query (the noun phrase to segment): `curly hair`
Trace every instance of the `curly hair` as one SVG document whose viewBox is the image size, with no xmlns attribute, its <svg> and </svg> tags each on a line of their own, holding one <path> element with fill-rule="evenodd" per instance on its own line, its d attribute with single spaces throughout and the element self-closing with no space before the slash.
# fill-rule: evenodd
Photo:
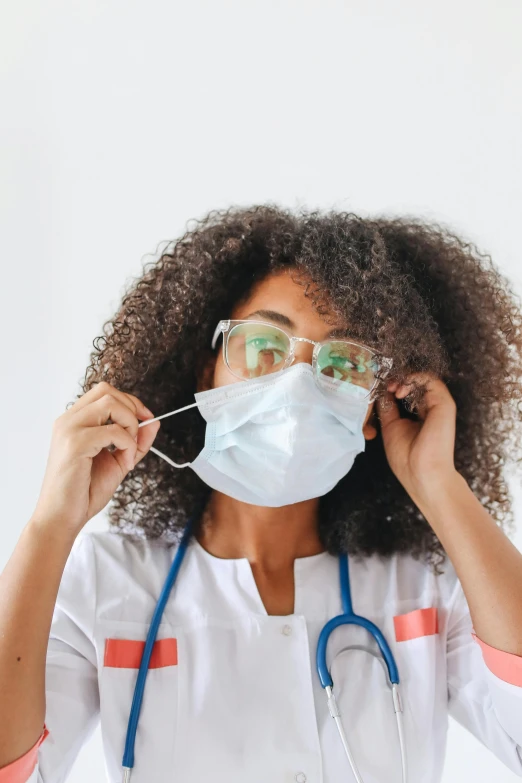
<svg viewBox="0 0 522 783">
<path fill-rule="evenodd" d="M 414 217 L 362 217 L 350 212 L 291 211 L 271 203 L 211 211 L 176 241 L 168 242 L 155 261 L 144 263 L 142 276 L 128 283 L 117 314 L 103 324 L 103 335 L 96 338 L 82 385 L 82 394 L 102 380 L 139 397 L 157 415 L 193 403 L 198 379 L 209 354 L 212 335 L 218 320 L 229 317 L 233 307 L 247 296 L 255 283 L 272 273 L 289 267 L 325 321 L 334 313 L 349 322 L 353 336 L 393 358 L 392 377 L 378 379 L 377 392 L 383 394 L 389 378 L 402 382 L 408 373 L 432 371 L 445 382 L 457 405 L 454 465 L 495 520 L 506 532 L 513 526 L 512 501 L 504 472 L 508 461 L 520 461 L 522 316 L 519 298 L 488 256 L 441 224 Z M 394 475 L 386 458 L 377 417 L 373 418 L 378 436 L 367 442 L 347 475 L 319 502 L 318 534 L 325 548 L 332 554 L 343 552 L 361 556 L 408 553 L 437 567 L 447 556 L 433 530 Z M 150 452 L 121 482 L 108 509 L 109 526 L 114 532 L 143 538 L 176 537 L 197 508 L 203 508 L 212 490 L 190 469 L 176 470 Z M 178 462 L 192 461 L 204 445 L 205 423 L 196 409 L 163 420 L 153 445 Z M 425 386 L 416 383 L 407 398 L 397 401 L 402 415 L 414 419 Z"/>
</svg>

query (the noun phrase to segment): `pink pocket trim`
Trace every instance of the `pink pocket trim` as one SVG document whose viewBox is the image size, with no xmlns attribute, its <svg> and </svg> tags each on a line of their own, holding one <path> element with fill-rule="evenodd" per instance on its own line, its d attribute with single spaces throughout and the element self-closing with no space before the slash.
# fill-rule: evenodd
<svg viewBox="0 0 522 783">
<path fill-rule="evenodd" d="M 0 768 L 0 783 L 25 783 L 33 772 L 37 762 L 38 749 L 49 733 L 44 723 L 44 727 L 40 737 L 35 744 L 22 756 L 8 765 Z"/>
<path fill-rule="evenodd" d="M 145 645 L 145 641 L 121 639 L 105 639 L 104 667 L 127 668 L 139 668 Z M 178 665 L 177 638 L 165 638 L 154 643 L 148 668 L 157 668 Z"/>
<path fill-rule="evenodd" d="M 396 641 L 400 642 L 428 635 L 438 634 L 438 614 L 437 607 L 429 607 L 414 610 L 410 612 L 393 617 L 394 623 Z"/>
<path fill-rule="evenodd" d="M 472 631 L 472 637 L 480 646 L 483 656 L 484 661 L 489 670 L 499 678 L 510 684 L 517 686 L 522 687 L 522 656 L 500 650 L 489 645 L 478 638 L 476 634 Z"/>
</svg>

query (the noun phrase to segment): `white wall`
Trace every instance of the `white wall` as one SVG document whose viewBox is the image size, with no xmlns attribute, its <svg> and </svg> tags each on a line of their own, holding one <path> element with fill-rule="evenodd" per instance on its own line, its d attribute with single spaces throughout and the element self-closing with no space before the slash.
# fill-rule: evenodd
<svg viewBox="0 0 522 783">
<path fill-rule="evenodd" d="M 0 476 L 4 512 L 0 524 L 0 568 L 4 565 L 35 504 L 45 466 L 52 422 L 79 390 L 92 341 L 115 308 L 127 278 L 140 272 L 142 260 L 161 241 L 179 236 L 187 220 L 216 207 L 271 201 L 287 206 L 335 207 L 359 212 L 417 213 L 446 222 L 489 251 L 522 292 L 519 259 L 522 164 L 522 59 L 520 55 L 522 8 L 518 0 L 345 1 L 335 0 L 191 0 L 185 3 L 126 0 L 45 1 L 4 4 L 0 28 L 1 168 L 1 298 L 2 354 L 1 413 L 3 422 Z M 460 726 L 452 722 L 444 783 L 474 778 L 475 783 L 518 780 Z M 81 753 L 70 780 L 77 783 L 103 779 L 101 743 L 97 733 Z M 103 514 L 89 523 L 90 529 L 104 526 Z M 515 544 L 522 549 L 520 526 Z"/>
</svg>

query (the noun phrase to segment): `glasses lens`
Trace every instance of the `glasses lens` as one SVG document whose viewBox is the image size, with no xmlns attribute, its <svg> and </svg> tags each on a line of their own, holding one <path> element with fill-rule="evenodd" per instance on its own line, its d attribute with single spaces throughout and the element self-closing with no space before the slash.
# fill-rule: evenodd
<svg viewBox="0 0 522 783">
<path fill-rule="evenodd" d="M 277 327 L 253 322 L 235 325 L 228 334 L 226 358 L 230 370 L 238 377 L 246 379 L 259 377 L 283 369 L 286 360 L 290 353 L 290 341 L 287 335 Z"/>
<path fill-rule="evenodd" d="M 331 341 L 322 345 L 317 355 L 317 369 L 319 382 L 326 388 L 334 388 L 357 397 L 365 397 L 372 389 L 376 380 L 375 376 L 379 366 L 372 352 L 358 345 L 344 341 Z"/>
</svg>

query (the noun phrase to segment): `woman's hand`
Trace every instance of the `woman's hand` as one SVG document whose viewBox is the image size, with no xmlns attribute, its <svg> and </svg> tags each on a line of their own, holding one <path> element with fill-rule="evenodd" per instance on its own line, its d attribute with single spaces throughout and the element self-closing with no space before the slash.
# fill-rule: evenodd
<svg viewBox="0 0 522 783">
<path fill-rule="evenodd" d="M 120 391 L 107 382 L 100 382 L 77 400 L 73 406 L 55 420 L 53 425 L 52 440 L 42 487 L 32 519 L 39 523 L 59 527 L 76 535 L 92 517 L 104 508 L 125 476 L 145 455 L 150 448 L 159 429 L 160 421 L 139 428 L 139 419 L 143 420 L 155 417 L 136 396 Z M 113 452 L 106 449 L 111 445 L 117 446 Z M 109 417 L 113 423 L 106 423 Z"/>
<path fill-rule="evenodd" d="M 401 417 L 396 399 L 404 398 L 410 390 L 411 383 L 400 385 L 396 382 L 389 383 L 386 397 L 377 400 L 377 408 L 385 451 L 391 469 L 413 500 L 424 497 L 429 489 L 435 487 L 455 474 L 454 457 L 455 438 L 456 404 L 445 383 L 431 373 L 414 373 L 407 376 L 407 381 L 414 379 L 427 382 L 427 389 L 417 411 L 421 421 L 415 421 Z"/>
</svg>

